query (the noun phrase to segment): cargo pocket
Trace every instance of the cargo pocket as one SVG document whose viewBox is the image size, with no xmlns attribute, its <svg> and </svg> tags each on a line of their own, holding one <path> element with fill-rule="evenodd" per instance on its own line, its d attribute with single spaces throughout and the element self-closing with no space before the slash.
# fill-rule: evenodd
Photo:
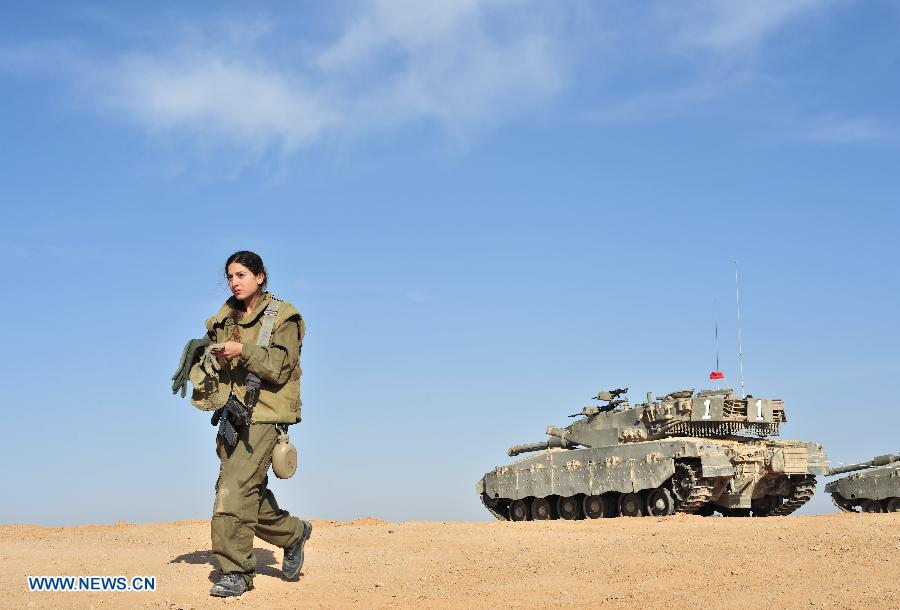
<svg viewBox="0 0 900 610">
<path fill-rule="evenodd" d="M 302 370 L 299 363 L 292 373 L 285 389 L 286 394 L 291 397 L 290 406 L 291 414 L 295 416 L 295 422 L 301 422 L 302 401 L 300 397 L 301 391 L 301 380 Z"/>
</svg>

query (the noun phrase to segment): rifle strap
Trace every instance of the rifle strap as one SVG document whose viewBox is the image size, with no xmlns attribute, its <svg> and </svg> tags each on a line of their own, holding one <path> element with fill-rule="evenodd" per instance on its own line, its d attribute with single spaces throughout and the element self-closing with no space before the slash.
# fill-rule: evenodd
<svg viewBox="0 0 900 610">
<path fill-rule="evenodd" d="M 271 339 L 275 320 L 281 301 L 271 295 L 270 301 L 263 313 L 263 317 L 261 325 L 260 331 L 256 345 L 262 347 L 268 347 Z"/>
<path fill-rule="evenodd" d="M 268 347 L 270 342 L 276 317 L 281 301 L 272 296 L 269 303 L 263 313 L 260 331 L 256 345 L 262 347 Z M 251 413 L 258 396 L 261 384 L 261 380 L 258 376 L 247 370 L 245 381 L 245 398 L 246 406 Z"/>
</svg>

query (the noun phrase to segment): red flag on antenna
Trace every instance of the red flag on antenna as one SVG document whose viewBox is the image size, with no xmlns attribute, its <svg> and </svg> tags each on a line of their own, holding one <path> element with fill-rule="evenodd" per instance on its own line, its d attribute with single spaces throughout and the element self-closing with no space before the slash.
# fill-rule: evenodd
<svg viewBox="0 0 900 610">
<path fill-rule="evenodd" d="M 725 377 L 724 373 L 720 371 L 714 371 L 710 373 L 709 378 L 711 380 L 715 380 L 724 379 Z"/>
</svg>

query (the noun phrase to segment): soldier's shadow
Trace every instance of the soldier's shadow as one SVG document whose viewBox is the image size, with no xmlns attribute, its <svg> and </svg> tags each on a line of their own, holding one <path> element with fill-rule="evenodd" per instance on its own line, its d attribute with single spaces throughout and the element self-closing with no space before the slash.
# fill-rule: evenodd
<svg viewBox="0 0 900 610">
<path fill-rule="evenodd" d="M 274 577 L 281 579 L 285 579 L 274 553 L 270 550 L 266 549 L 254 549 L 254 553 L 257 565 L 256 574 Z M 179 563 L 186 563 L 198 565 L 206 564 L 213 565 L 213 555 L 211 550 L 202 550 L 180 555 L 170 560 L 170 564 Z M 216 582 L 218 579 L 218 568 L 213 568 L 209 573 L 208 578 L 210 582 Z"/>
<path fill-rule="evenodd" d="M 212 552 L 209 550 L 204 550 L 202 551 L 197 551 L 180 555 L 174 558 L 170 562 L 170 564 L 178 563 L 201 564 L 212 564 Z"/>
</svg>

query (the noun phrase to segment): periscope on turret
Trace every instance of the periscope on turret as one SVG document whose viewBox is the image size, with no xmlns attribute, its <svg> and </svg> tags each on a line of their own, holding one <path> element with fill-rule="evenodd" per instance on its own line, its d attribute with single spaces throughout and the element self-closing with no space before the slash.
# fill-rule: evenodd
<svg viewBox="0 0 900 610">
<path fill-rule="evenodd" d="M 865 512 L 869 513 L 900 512 L 900 454 L 888 454 L 878 456 L 866 462 L 830 469 L 828 476 L 852 473 L 848 476 L 828 483 L 825 488 L 826 493 L 830 494 L 835 505 L 844 512 Z"/>
<path fill-rule="evenodd" d="M 593 398 L 601 402 L 573 415 L 578 420 L 564 428 L 548 426 L 546 440 L 514 446 L 508 450 L 509 456 L 527 455 L 507 465 L 495 467 L 477 482 L 476 490 L 487 509 L 500 520 L 565 519 L 623 516 L 663 516 L 678 513 L 735 516 L 773 516 L 790 514 L 808 501 L 815 491 L 815 476 L 830 473 L 822 446 L 814 442 L 775 439 L 787 417 L 783 400 L 757 397 L 737 397 L 732 390 L 680 390 L 655 398 L 648 392 L 646 402 L 630 406 L 623 389 L 600 392 Z"/>
</svg>

